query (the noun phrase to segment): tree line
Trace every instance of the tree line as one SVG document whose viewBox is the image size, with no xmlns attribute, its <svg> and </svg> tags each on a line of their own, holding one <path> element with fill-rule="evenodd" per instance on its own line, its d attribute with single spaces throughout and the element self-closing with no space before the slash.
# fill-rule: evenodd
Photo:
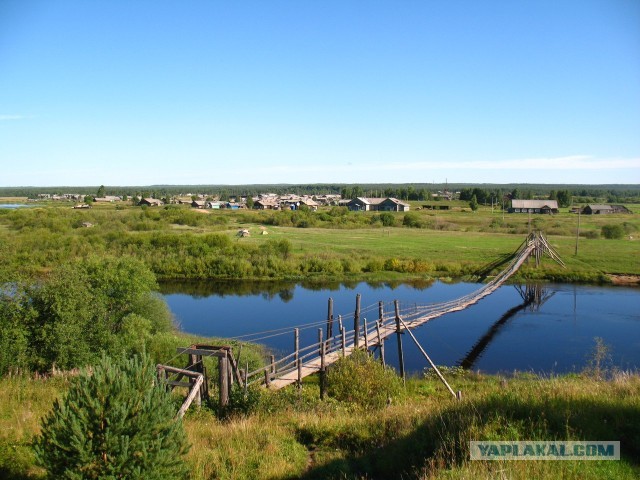
<svg viewBox="0 0 640 480">
<path fill-rule="evenodd" d="M 123 195 L 141 198 L 149 197 L 161 199 L 181 195 L 198 193 L 218 197 L 222 200 L 244 196 L 256 196 L 263 193 L 310 195 L 341 194 L 343 198 L 354 198 L 359 196 L 378 197 L 393 197 L 403 200 L 423 201 L 430 198 L 430 194 L 442 191 L 459 192 L 474 190 L 479 203 L 485 204 L 485 196 L 499 196 L 516 191 L 520 199 L 549 197 L 553 192 L 566 191 L 574 200 L 582 203 L 603 200 L 610 203 L 640 203 L 640 186 L 631 184 L 627 185 L 502 184 L 485 184 L 481 185 L 448 183 L 372 184 L 329 184 L 221 185 L 165 185 L 143 186 L 88 186 L 66 187 L 62 186 L 40 187 L 0 187 L 0 197 L 18 197 L 37 198 L 39 194 L 75 194 L 103 196 L 108 195 Z M 466 200 L 471 200 L 472 194 Z"/>
</svg>

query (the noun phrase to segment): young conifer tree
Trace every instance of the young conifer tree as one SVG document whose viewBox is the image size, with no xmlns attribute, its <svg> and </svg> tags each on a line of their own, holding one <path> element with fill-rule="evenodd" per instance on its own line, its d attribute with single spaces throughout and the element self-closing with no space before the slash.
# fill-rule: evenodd
<svg viewBox="0 0 640 480">
<path fill-rule="evenodd" d="M 38 463 L 45 468 L 52 479 L 164 479 L 185 478 L 187 473 L 184 457 L 188 449 L 187 440 L 181 421 L 175 419 L 175 410 L 166 391 L 156 385 L 154 368 L 149 359 L 136 357 L 115 362 L 104 356 L 99 364 L 91 371 L 84 371 L 74 382 L 64 397 L 54 403 L 53 409 L 43 420 L 41 433 L 34 444 Z"/>
</svg>

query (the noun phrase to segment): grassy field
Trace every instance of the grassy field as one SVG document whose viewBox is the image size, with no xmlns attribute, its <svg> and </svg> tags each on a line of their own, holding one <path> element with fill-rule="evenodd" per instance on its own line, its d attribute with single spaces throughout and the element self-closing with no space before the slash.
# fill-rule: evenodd
<svg viewBox="0 0 640 480">
<path fill-rule="evenodd" d="M 573 274 L 581 278 L 601 278 L 599 274 L 640 274 L 640 218 L 636 215 L 580 215 L 580 235 L 578 242 L 578 255 L 575 255 L 578 216 L 566 210 L 555 216 L 507 214 L 483 206 L 475 213 L 460 205 L 448 211 L 421 210 L 416 212 L 426 228 L 387 227 L 365 228 L 315 228 L 269 227 L 270 238 L 285 238 L 292 242 L 294 254 L 365 261 L 372 258 L 389 259 L 420 259 L 432 265 L 433 271 L 463 274 L 498 260 L 516 249 L 532 229 L 542 230 L 567 264 L 566 272 L 549 260 L 545 262 L 543 276 L 571 278 Z M 607 224 L 622 224 L 630 233 L 620 240 L 601 239 L 600 230 Z M 240 241 L 258 244 L 265 241 L 264 236 L 254 236 Z M 239 223 L 239 227 L 258 232 L 256 223 Z M 401 225 L 404 214 L 395 213 L 396 223 Z M 525 275 L 541 276 L 525 267 Z M 371 217 L 376 214 L 361 214 Z"/>
<path fill-rule="evenodd" d="M 417 210 L 411 212 L 414 228 L 405 225 L 407 214 L 391 213 L 391 226 L 385 226 L 380 214 L 356 212 L 327 208 L 313 212 L 234 211 L 197 211 L 186 206 L 146 208 L 107 204 L 87 210 L 73 210 L 68 206 L 52 205 L 15 211 L 0 211 L 0 268 L 46 272 L 65 259 L 86 257 L 90 255 L 130 255 L 143 259 L 160 278 L 297 279 L 329 278 L 336 279 L 431 278 L 472 276 L 513 252 L 533 229 L 542 230 L 568 266 L 564 269 L 547 259 L 540 270 L 524 267 L 520 276 L 555 280 L 596 282 L 607 281 L 607 275 L 640 275 L 640 216 L 636 214 L 581 215 L 577 256 L 575 252 L 578 216 L 565 210 L 556 215 L 504 214 L 483 205 L 475 213 L 459 205 L 448 211 Z M 607 239 L 602 236 L 602 227 L 616 224 L 624 233 L 621 239 Z M 231 241 L 225 245 L 212 245 L 212 235 L 223 235 Z M 286 253 L 273 252 L 273 241 L 285 241 Z M 237 231 L 247 228 L 252 234 L 246 238 L 238 238 Z M 91 223 L 91 227 L 83 228 L 83 222 Z"/>
<path fill-rule="evenodd" d="M 437 380 L 410 379 L 402 394 L 382 409 L 366 409 L 329 398 L 321 403 L 313 377 L 300 392 L 293 388 L 263 396 L 255 412 L 220 420 L 210 409 L 190 410 L 184 420 L 192 447 L 187 459 L 194 479 L 388 478 L 427 479 L 469 478 L 567 479 L 638 478 L 640 471 L 640 376 L 619 373 L 609 380 L 588 376 L 541 378 L 523 375 L 508 379 L 472 374 L 450 377 L 453 388 L 463 392 L 463 400 L 457 403 Z M 43 478 L 43 472 L 35 466 L 30 444 L 39 427 L 39 420 L 49 409 L 53 400 L 63 392 L 69 380 L 63 377 L 45 378 L 14 377 L 0 379 L 0 477 L 5 478 L 30 479 Z M 469 461 L 469 440 L 621 440 L 622 457 L 621 461 Z"/>
</svg>

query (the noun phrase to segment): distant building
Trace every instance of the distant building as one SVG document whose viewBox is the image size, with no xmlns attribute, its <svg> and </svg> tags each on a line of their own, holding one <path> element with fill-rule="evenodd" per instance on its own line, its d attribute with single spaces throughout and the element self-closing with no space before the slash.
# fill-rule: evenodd
<svg viewBox="0 0 640 480">
<path fill-rule="evenodd" d="M 162 206 L 163 204 L 162 200 L 151 198 L 144 198 L 140 201 L 140 205 L 153 206 Z"/>
<path fill-rule="evenodd" d="M 410 205 L 392 197 L 384 198 L 372 198 L 358 197 L 353 199 L 346 204 L 350 211 L 409 211 Z"/>
<path fill-rule="evenodd" d="M 372 198 L 358 197 L 349 201 L 347 204 L 348 209 L 352 211 L 372 211 L 377 210 L 377 205 L 385 199 L 381 198 Z"/>
<path fill-rule="evenodd" d="M 110 203 L 117 202 L 122 200 L 122 198 L 118 196 L 106 196 L 104 197 L 94 197 L 94 202 L 105 203 Z"/>
<path fill-rule="evenodd" d="M 410 205 L 392 197 L 388 197 L 378 204 L 378 211 L 391 211 L 402 212 L 409 211 Z"/>
<path fill-rule="evenodd" d="M 315 211 L 319 208 L 319 203 L 314 200 L 310 197 L 304 197 L 300 199 L 299 204 L 301 206 L 305 206 L 309 208 L 310 210 Z"/>
<path fill-rule="evenodd" d="M 255 209 L 262 210 L 271 210 L 276 209 L 278 208 L 278 204 L 276 200 L 272 199 L 268 198 L 270 199 L 260 199 L 254 202 L 253 208 Z"/>
<path fill-rule="evenodd" d="M 509 213 L 527 213 L 550 214 L 555 214 L 559 212 L 558 205 L 556 200 L 511 200 L 511 206 L 508 210 Z"/>
<path fill-rule="evenodd" d="M 631 211 L 622 205 L 615 205 L 593 204 L 589 204 L 582 209 L 582 214 L 603 214 L 626 213 L 631 213 Z"/>
</svg>

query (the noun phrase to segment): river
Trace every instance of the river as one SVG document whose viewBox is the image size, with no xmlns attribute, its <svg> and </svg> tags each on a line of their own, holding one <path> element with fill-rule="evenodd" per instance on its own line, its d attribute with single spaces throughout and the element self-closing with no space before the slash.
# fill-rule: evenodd
<svg viewBox="0 0 640 480">
<path fill-rule="evenodd" d="M 523 306 L 524 285 L 504 285 L 491 295 L 465 310 L 435 319 L 413 331 L 418 340 L 437 365 L 458 365 L 488 373 L 511 373 L 515 371 L 526 371 L 541 374 L 559 374 L 582 371 L 593 356 L 596 336 L 610 348 L 610 366 L 626 370 L 637 370 L 640 366 L 640 290 L 636 287 L 620 287 L 541 283 L 534 286 L 538 301 Z M 377 318 L 377 303 L 398 300 L 405 307 L 417 303 L 440 302 L 457 298 L 478 289 L 481 285 L 473 283 L 445 283 L 437 281 L 408 284 L 364 283 L 322 285 L 306 284 L 231 282 L 164 283 L 162 293 L 183 331 L 199 335 L 230 338 L 254 334 L 242 338 L 263 343 L 276 354 L 289 353 L 293 350 L 293 326 L 300 327 L 301 347 L 317 341 L 318 327 L 324 327 L 329 296 L 334 300 L 334 316 L 354 314 L 356 294 L 361 294 L 363 315 L 371 326 Z M 427 363 L 409 336 L 403 335 L 403 348 L 407 373 L 419 374 Z M 385 356 L 389 364 L 397 367 L 397 344 L 395 336 L 385 341 Z M 353 320 L 345 321 L 346 328 L 353 328 Z"/>
</svg>

